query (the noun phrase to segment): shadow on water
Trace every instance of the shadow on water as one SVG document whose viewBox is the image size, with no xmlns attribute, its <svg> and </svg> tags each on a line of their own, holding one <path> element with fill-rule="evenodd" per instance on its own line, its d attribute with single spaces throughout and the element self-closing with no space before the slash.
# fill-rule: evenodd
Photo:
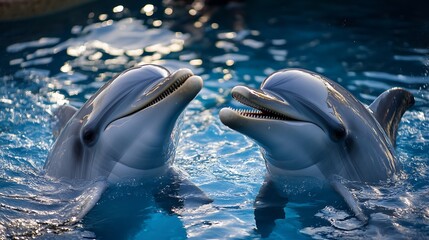
<svg viewBox="0 0 429 240">
<path fill-rule="evenodd" d="M 258 233 L 264 238 L 269 236 L 273 230 L 275 226 L 275 221 L 278 219 L 285 219 L 286 216 L 284 208 L 285 208 L 288 201 L 286 197 L 281 196 L 272 181 L 268 180 L 263 183 L 255 200 L 254 205 L 254 212 L 256 228 Z"/>
<path fill-rule="evenodd" d="M 85 229 L 94 232 L 98 239 L 138 239 L 142 237 L 150 237 L 146 234 L 154 234 L 153 230 L 147 233 L 147 229 L 151 227 L 150 223 L 151 219 L 156 217 L 161 214 L 161 218 L 158 217 L 156 225 L 163 224 L 164 221 L 169 222 L 168 229 L 158 229 L 163 232 L 157 232 L 155 236 L 159 238 L 169 238 L 174 237 L 180 239 L 186 238 L 186 231 L 181 221 L 179 212 L 184 208 L 194 208 L 213 202 L 202 191 L 192 183 L 184 179 L 175 172 L 170 172 L 166 175 L 152 180 L 127 182 L 114 185 L 108 188 L 97 204 L 82 221 Z"/>
<path fill-rule="evenodd" d="M 148 220 L 152 214 L 156 211 L 153 201 L 153 195 L 145 187 L 135 186 L 114 186 L 107 189 L 100 200 L 84 219 L 83 223 L 86 229 L 95 233 L 95 236 L 100 239 L 128 239 L 137 234 L 140 228 L 142 228 L 144 221 Z"/>
<path fill-rule="evenodd" d="M 334 223 L 335 228 L 344 230 L 361 228 L 363 225 L 353 215 L 348 208 L 346 204 L 336 192 L 329 186 L 322 186 L 316 187 L 311 184 L 307 185 L 303 185 L 296 182 L 283 185 L 276 185 L 267 175 L 254 201 L 254 217 L 257 234 L 264 238 L 273 237 L 277 236 L 279 230 L 275 230 L 277 225 L 281 222 L 293 221 L 296 216 L 307 219 L 312 219 L 310 226 L 319 225 L 323 225 L 323 220 L 313 218 L 327 205 L 332 206 L 346 213 L 337 219 L 337 223 Z M 306 227 L 307 222 L 301 222 L 301 227 Z M 272 235 L 273 231 L 277 234 Z"/>
</svg>

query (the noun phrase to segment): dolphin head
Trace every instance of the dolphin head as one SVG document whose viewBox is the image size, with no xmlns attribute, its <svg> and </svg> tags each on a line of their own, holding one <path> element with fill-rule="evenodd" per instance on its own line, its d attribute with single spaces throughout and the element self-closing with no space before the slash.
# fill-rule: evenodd
<svg viewBox="0 0 429 240">
<path fill-rule="evenodd" d="M 261 146 L 268 170 L 274 171 L 278 169 L 295 172 L 304 171 L 317 164 L 323 158 L 319 157 L 336 153 L 331 149 L 336 147 L 338 142 L 346 137 L 347 133 L 341 118 L 337 113 L 336 105 L 332 102 L 341 101 L 342 95 L 331 85 L 329 80 L 310 72 L 294 69 L 289 69 L 276 72 L 268 77 L 262 84 L 259 90 L 243 86 L 237 86 L 232 89 L 232 96 L 241 103 L 252 108 L 252 110 L 236 110 L 224 107 L 220 112 L 220 119 L 227 126 L 252 138 Z"/>
<path fill-rule="evenodd" d="M 105 177 L 112 181 L 130 177 L 142 177 L 168 167 L 174 156 L 177 137 L 177 120 L 190 101 L 195 97 L 202 87 L 202 78 L 193 75 L 189 69 L 182 69 L 170 74 L 167 69 L 153 65 L 145 65 L 127 70 L 106 84 L 84 104 L 82 108 L 70 119 L 62 130 L 48 156 L 45 168 L 49 176 L 84 179 L 90 179 L 98 177 Z"/>
</svg>

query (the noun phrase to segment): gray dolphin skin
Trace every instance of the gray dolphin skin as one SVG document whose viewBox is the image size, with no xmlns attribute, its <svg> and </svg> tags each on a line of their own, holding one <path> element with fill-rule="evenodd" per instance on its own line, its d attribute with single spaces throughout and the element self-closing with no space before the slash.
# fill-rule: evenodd
<svg viewBox="0 0 429 240">
<path fill-rule="evenodd" d="M 232 97 L 254 110 L 236 110 L 224 107 L 220 112 L 220 120 L 227 126 L 255 140 L 261 147 L 261 151 L 266 163 L 268 179 L 277 185 L 285 182 L 307 178 L 323 183 L 329 183 L 343 197 L 345 201 L 358 218 L 366 222 L 366 218 L 355 199 L 345 186 L 341 184 L 340 179 L 370 183 L 377 183 L 394 176 L 401 168 L 399 161 L 395 157 L 394 148 L 397 129 L 401 118 L 405 111 L 414 104 L 413 95 L 407 91 L 399 88 L 390 89 L 383 93 L 368 107 L 359 102 L 352 94 L 338 84 L 316 73 L 299 69 L 286 69 L 274 73 L 264 80 L 259 89 L 254 89 L 243 86 L 237 86 L 232 89 Z M 285 205 L 285 199 L 278 199 Z M 257 199 L 263 198 L 259 195 Z"/>
<path fill-rule="evenodd" d="M 175 148 L 178 135 L 177 120 L 187 105 L 200 91 L 203 83 L 201 78 L 195 75 L 188 69 L 181 69 L 171 74 L 167 69 L 154 65 L 143 65 L 125 71 L 106 84 L 89 99 L 79 110 L 69 106 L 60 107 L 56 112 L 59 126 L 55 130 L 58 136 L 49 154 L 44 167 L 47 175 L 58 178 L 90 180 L 99 178 L 103 178 L 112 183 L 128 179 L 144 179 L 165 174 L 171 167 L 175 154 Z"/>
</svg>

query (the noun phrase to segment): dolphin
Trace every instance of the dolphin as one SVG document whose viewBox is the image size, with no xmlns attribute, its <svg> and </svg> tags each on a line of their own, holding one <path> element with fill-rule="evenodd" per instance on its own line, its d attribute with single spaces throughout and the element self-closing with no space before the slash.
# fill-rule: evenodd
<svg viewBox="0 0 429 240">
<path fill-rule="evenodd" d="M 358 219 L 366 222 L 367 218 L 359 206 L 356 199 L 342 183 L 342 179 L 367 183 L 377 183 L 393 177 L 400 171 L 401 166 L 395 155 L 394 149 L 397 130 L 401 117 L 414 103 L 414 96 L 404 89 L 396 88 L 385 91 L 368 107 L 359 102 L 352 94 L 335 82 L 316 73 L 300 69 L 286 69 L 275 72 L 265 79 L 258 90 L 244 86 L 237 86 L 232 89 L 232 97 L 253 110 L 236 110 L 229 108 L 220 109 L 220 119 L 224 125 L 251 138 L 260 146 L 267 170 L 268 177 L 264 185 L 270 188 L 274 185 L 278 188 L 286 183 L 315 186 L 332 186 L 334 190 L 340 194 Z M 284 205 L 288 201 L 280 195 L 275 202 L 271 195 L 266 201 L 267 189 L 261 189 L 255 203 L 255 211 L 268 205 Z"/>
<path fill-rule="evenodd" d="M 185 108 L 202 88 L 203 81 L 199 76 L 195 76 L 189 69 L 180 69 L 171 74 L 167 69 L 156 65 L 144 65 L 126 70 L 100 88 L 80 109 L 66 105 L 58 108 L 55 112 L 58 121 L 53 133 L 57 137 L 49 153 L 43 169 L 49 177 L 70 180 L 98 181 L 99 179 L 111 184 L 131 180 L 150 181 L 154 179 L 167 179 L 175 183 L 180 182 L 184 188 L 177 187 L 175 194 L 180 194 L 186 198 L 198 201 L 203 205 L 212 201 L 197 187 L 179 175 L 172 165 L 175 155 L 175 150 L 178 137 L 180 118 Z M 94 205 L 99 196 L 94 198 Z"/>
</svg>

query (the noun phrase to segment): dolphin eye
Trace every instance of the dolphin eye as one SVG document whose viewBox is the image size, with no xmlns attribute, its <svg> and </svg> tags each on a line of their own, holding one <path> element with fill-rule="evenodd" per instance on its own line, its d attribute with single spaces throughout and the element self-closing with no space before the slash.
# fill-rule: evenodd
<svg viewBox="0 0 429 240">
<path fill-rule="evenodd" d="M 92 146 L 96 141 L 97 134 L 96 133 L 94 130 L 90 129 L 91 130 L 86 130 L 83 134 L 82 138 L 84 143 L 89 146 Z"/>
<path fill-rule="evenodd" d="M 346 129 L 342 128 L 340 128 L 332 130 L 331 135 L 331 137 L 333 141 L 337 142 L 343 139 L 346 135 L 347 134 Z"/>
</svg>

